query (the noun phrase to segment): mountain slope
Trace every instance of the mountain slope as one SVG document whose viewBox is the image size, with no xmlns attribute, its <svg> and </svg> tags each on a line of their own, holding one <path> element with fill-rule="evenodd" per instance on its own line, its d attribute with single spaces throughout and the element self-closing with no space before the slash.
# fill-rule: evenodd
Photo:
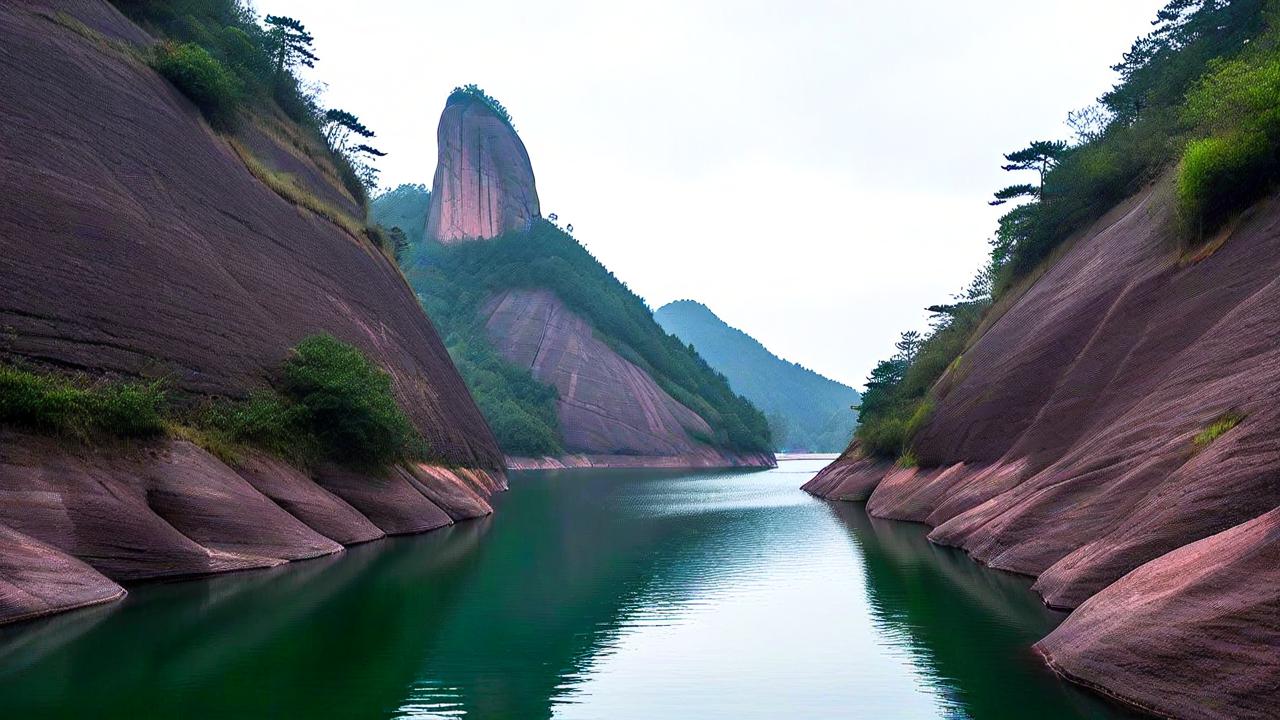
<svg viewBox="0 0 1280 720">
<path fill-rule="evenodd" d="M 405 272 L 431 316 L 439 322 L 451 352 L 508 455 L 546 460 L 516 460 L 521 464 L 643 466 L 727 466 L 772 464 L 766 418 L 694 353 L 662 331 L 643 302 L 563 230 L 537 216 L 538 201 L 528 155 L 500 105 L 474 87 L 455 91 L 446 104 L 439 127 L 438 187 L 432 190 L 425 241 L 413 250 Z M 381 199 L 374 204 L 374 218 L 385 224 L 396 220 Z"/>
<path fill-rule="evenodd" d="M 43 437 L 24 427 L 0 427 L 0 544 L 24 549 L 0 593 L 0 621 L 82 605 L 95 581 L 103 600 L 119 595 L 118 581 L 260 567 L 341 550 L 342 544 L 428 529 L 489 512 L 486 497 L 503 486 L 502 455 L 444 348 L 391 259 L 366 236 L 284 197 L 259 177 L 289 178 L 291 193 L 325 198 L 337 214 L 364 213 L 360 201 L 345 190 L 316 134 L 292 122 L 270 102 L 246 110 L 234 131 L 215 132 L 189 100 L 143 61 L 156 41 L 105 1 L 46 1 L 0 6 L 0 97 L 0 295 L 0 359 L 51 374 L 77 370 L 90 382 L 159 380 L 184 408 L 242 399 L 278 386 L 277 369 L 303 337 L 326 332 L 354 346 L 389 376 L 391 393 L 442 468 L 413 463 L 374 472 L 324 462 L 302 470 L 258 450 L 224 461 L 179 434 L 126 443 Z M 49 578 L 54 566 L 73 570 L 62 585 Z"/>
<path fill-rule="evenodd" d="M 716 370 L 725 375 L 734 391 L 740 393 L 769 416 L 776 449 L 781 451 L 840 452 L 849 443 L 856 420 L 852 407 L 858 404 L 859 396 L 856 390 L 778 357 L 749 335 L 728 325 L 704 305 L 691 300 L 679 300 L 659 308 L 653 315 L 662 328 L 691 346 Z"/>
</svg>

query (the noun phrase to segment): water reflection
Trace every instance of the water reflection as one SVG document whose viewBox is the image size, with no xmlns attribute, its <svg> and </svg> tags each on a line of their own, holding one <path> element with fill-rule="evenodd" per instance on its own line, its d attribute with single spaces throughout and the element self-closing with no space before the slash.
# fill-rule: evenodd
<svg viewBox="0 0 1280 720">
<path fill-rule="evenodd" d="M 124 603 L 0 631 L 0 717 L 246 717 L 551 718 L 1002 717 L 1085 718 L 1114 716 L 1110 708 L 1057 681 L 1030 656 L 1029 645 L 1059 619 L 1036 602 L 1022 579 L 982 569 L 959 554 L 929 546 L 920 527 L 870 520 L 858 506 L 817 502 L 795 489 L 823 463 L 796 461 L 768 473 L 586 472 L 517 474 L 494 519 L 461 524 L 446 531 L 357 547 L 339 557 L 200 581 L 138 587 Z"/>
<path fill-rule="evenodd" d="M 1048 672 L 1031 649 L 1031 645 L 1067 616 L 1034 600 L 1031 579 L 982 567 L 958 550 L 929 544 L 926 526 L 868 517 L 862 504 L 832 503 L 829 508 L 849 531 L 859 546 L 872 620 L 890 639 L 908 649 L 917 667 L 946 695 L 949 708 L 961 717 L 1019 719 L 1029 717 L 1114 718 L 1134 716 L 1110 703 L 1080 691 Z"/>
</svg>

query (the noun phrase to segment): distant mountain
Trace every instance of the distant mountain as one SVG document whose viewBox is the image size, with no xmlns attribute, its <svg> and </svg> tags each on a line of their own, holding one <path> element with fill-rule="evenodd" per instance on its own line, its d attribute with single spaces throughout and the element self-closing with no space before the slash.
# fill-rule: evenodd
<svg viewBox="0 0 1280 720">
<path fill-rule="evenodd" d="M 850 407 L 859 403 L 860 397 L 856 390 L 775 355 L 751 336 L 725 323 L 706 306 L 691 300 L 681 300 L 664 305 L 655 314 L 655 318 L 664 329 L 690 345 L 716 370 L 726 376 L 733 390 L 747 398 L 768 415 L 777 451 L 840 452 L 847 446 L 856 423 L 856 414 Z"/>
</svg>

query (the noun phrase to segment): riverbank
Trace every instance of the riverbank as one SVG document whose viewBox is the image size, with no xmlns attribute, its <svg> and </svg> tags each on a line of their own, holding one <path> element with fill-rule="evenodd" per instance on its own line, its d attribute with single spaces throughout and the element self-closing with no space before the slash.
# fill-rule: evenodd
<svg viewBox="0 0 1280 720">
<path fill-rule="evenodd" d="M 512 472 L 509 492 L 494 496 L 495 515 L 417 536 L 390 538 L 304 563 L 178 582 L 140 584 L 120 603 L 0 630 L 0 717 L 398 717 L 472 717 L 749 720 L 794 716 L 840 719 L 874 717 L 1093 720 L 1129 717 L 1123 711 L 1055 677 L 1027 648 L 1063 618 L 1037 602 L 1026 579 L 976 566 L 960 552 L 928 543 L 923 526 L 873 519 L 857 504 L 820 502 L 794 487 L 817 472 L 823 461 L 786 459 L 768 471 L 589 470 Z"/>
<path fill-rule="evenodd" d="M 339 553 L 345 548 L 390 536 L 421 533 L 492 513 L 488 498 L 507 487 L 504 473 L 497 471 L 416 464 L 395 467 L 381 473 L 358 472 L 332 464 L 304 471 L 264 454 L 252 454 L 231 467 L 189 441 L 169 440 L 98 448 L 0 429 L 0 578 L 0 624 L 21 621 L 124 598 L 126 584 L 147 580 L 181 578 L 266 567 Z"/>
</svg>

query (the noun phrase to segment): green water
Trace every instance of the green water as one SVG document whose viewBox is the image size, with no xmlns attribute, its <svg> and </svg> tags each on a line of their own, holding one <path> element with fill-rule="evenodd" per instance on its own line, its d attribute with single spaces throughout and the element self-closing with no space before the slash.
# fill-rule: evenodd
<svg viewBox="0 0 1280 720">
<path fill-rule="evenodd" d="M 358 546 L 339 557 L 211 579 L 136 587 L 124 602 L 0 630 L 0 718 L 327 718 L 785 718 L 1121 718 L 1117 709 L 1056 679 L 1037 662 L 1029 646 L 1062 619 L 1038 603 L 1026 580 L 984 569 L 956 552 L 930 546 L 920 526 L 869 519 L 858 505 L 817 502 L 797 489 L 823 462 L 803 459 L 768 472 L 703 474 L 624 471 L 514 474 L 495 516 L 431 534 Z"/>
</svg>

